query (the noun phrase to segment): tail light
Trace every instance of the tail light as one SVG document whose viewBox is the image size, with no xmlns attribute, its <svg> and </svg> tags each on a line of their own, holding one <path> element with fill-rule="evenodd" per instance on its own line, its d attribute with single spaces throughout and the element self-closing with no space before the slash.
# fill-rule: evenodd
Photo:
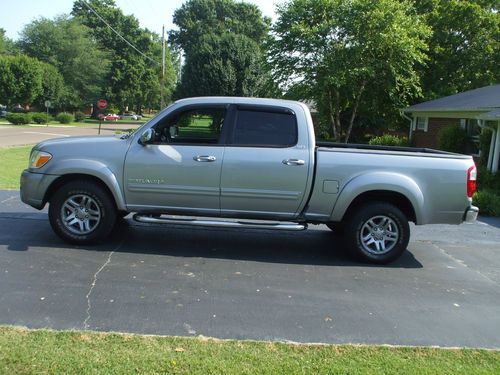
<svg viewBox="0 0 500 375">
<path fill-rule="evenodd" d="M 467 194 L 470 199 L 473 195 L 476 190 L 477 172 L 476 166 L 474 165 L 468 169 L 467 176 Z"/>
</svg>

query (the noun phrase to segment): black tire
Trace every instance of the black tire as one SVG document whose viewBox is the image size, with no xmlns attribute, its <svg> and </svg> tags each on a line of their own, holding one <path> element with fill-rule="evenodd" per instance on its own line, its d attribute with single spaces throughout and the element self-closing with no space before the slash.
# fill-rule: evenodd
<svg viewBox="0 0 500 375">
<path fill-rule="evenodd" d="M 383 202 L 372 202 L 357 208 L 347 219 L 345 230 L 345 242 L 352 254 L 362 261 L 379 264 L 386 264 L 400 257 L 402 253 L 406 250 L 410 237 L 410 233 L 408 221 L 406 217 L 398 208 L 391 204 Z"/>
<path fill-rule="evenodd" d="M 107 238 L 113 229 L 115 225 L 117 217 L 117 211 L 113 199 L 107 191 L 97 183 L 91 181 L 81 180 L 76 180 L 67 183 L 58 189 L 53 195 L 50 200 L 49 211 L 49 219 L 52 227 L 56 234 L 64 240 L 70 243 L 80 245 L 92 244 L 98 242 Z M 70 225 L 73 220 L 77 220 L 74 224 Z M 84 217 L 88 210 L 88 216 Z M 73 215 L 72 219 L 69 217 Z"/>
</svg>

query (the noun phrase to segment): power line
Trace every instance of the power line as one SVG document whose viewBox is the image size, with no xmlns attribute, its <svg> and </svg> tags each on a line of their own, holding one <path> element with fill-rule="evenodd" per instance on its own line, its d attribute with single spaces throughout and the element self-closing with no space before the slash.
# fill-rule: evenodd
<svg viewBox="0 0 500 375">
<path fill-rule="evenodd" d="M 117 31 L 102 17 L 88 4 L 86 0 L 82 0 L 82 3 L 91 11 L 105 24 L 120 38 L 136 51 L 144 57 L 149 60 L 156 64 L 161 65 L 160 63 L 148 56 L 137 48 Z"/>
</svg>

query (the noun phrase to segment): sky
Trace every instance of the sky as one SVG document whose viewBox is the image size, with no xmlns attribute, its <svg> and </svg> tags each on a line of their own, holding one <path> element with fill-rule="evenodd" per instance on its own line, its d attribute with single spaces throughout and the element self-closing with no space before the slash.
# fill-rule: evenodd
<svg viewBox="0 0 500 375">
<path fill-rule="evenodd" d="M 39 17 L 52 18 L 57 15 L 71 12 L 73 0 L 1 0 L 0 10 L 2 15 L 0 18 L 0 28 L 6 29 L 6 36 L 11 39 L 17 40 L 20 32 L 26 24 Z M 118 7 L 120 7 L 125 14 L 132 14 L 137 18 L 142 26 L 161 35 L 162 25 L 164 24 L 167 30 L 173 29 L 172 17 L 175 9 L 179 8 L 184 1 L 182 0 L 115 0 Z M 274 18 L 274 4 L 277 0 L 242 0 L 242 1 L 256 4 L 260 8 L 264 15 Z"/>
</svg>

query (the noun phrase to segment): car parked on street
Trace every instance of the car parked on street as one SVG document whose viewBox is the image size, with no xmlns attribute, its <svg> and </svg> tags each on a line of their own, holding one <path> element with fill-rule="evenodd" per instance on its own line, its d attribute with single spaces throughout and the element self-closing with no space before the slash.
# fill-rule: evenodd
<svg viewBox="0 0 500 375">
<path fill-rule="evenodd" d="M 114 114 L 110 114 L 104 115 L 105 114 L 101 114 L 97 116 L 100 120 L 107 121 L 117 121 L 121 119 L 122 118 L 118 115 Z"/>
<path fill-rule="evenodd" d="M 131 120 L 136 121 L 142 119 L 142 116 L 140 115 L 129 112 L 126 112 L 119 115 L 120 116 L 122 120 Z"/>
<path fill-rule="evenodd" d="M 344 234 L 346 246 L 362 260 L 378 263 L 387 263 L 399 257 L 406 248 L 410 237 L 409 221 L 418 225 L 438 223 L 456 224 L 477 219 L 478 209 L 471 204 L 476 185 L 476 168 L 471 156 L 425 149 L 316 142 L 311 115 L 305 104 L 288 100 L 218 97 L 180 99 L 132 134 L 120 137 L 72 137 L 41 142 L 33 148 L 28 169 L 21 174 L 21 200 L 40 210 L 49 201 L 49 217 L 53 230 L 64 240 L 81 245 L 107 239 L 119 217 L 134 211 L 134 219 L 140 222 L 280 230 L 303 230 L 310 224 L 325 224 L 332 230 Z"/>
</svg>

